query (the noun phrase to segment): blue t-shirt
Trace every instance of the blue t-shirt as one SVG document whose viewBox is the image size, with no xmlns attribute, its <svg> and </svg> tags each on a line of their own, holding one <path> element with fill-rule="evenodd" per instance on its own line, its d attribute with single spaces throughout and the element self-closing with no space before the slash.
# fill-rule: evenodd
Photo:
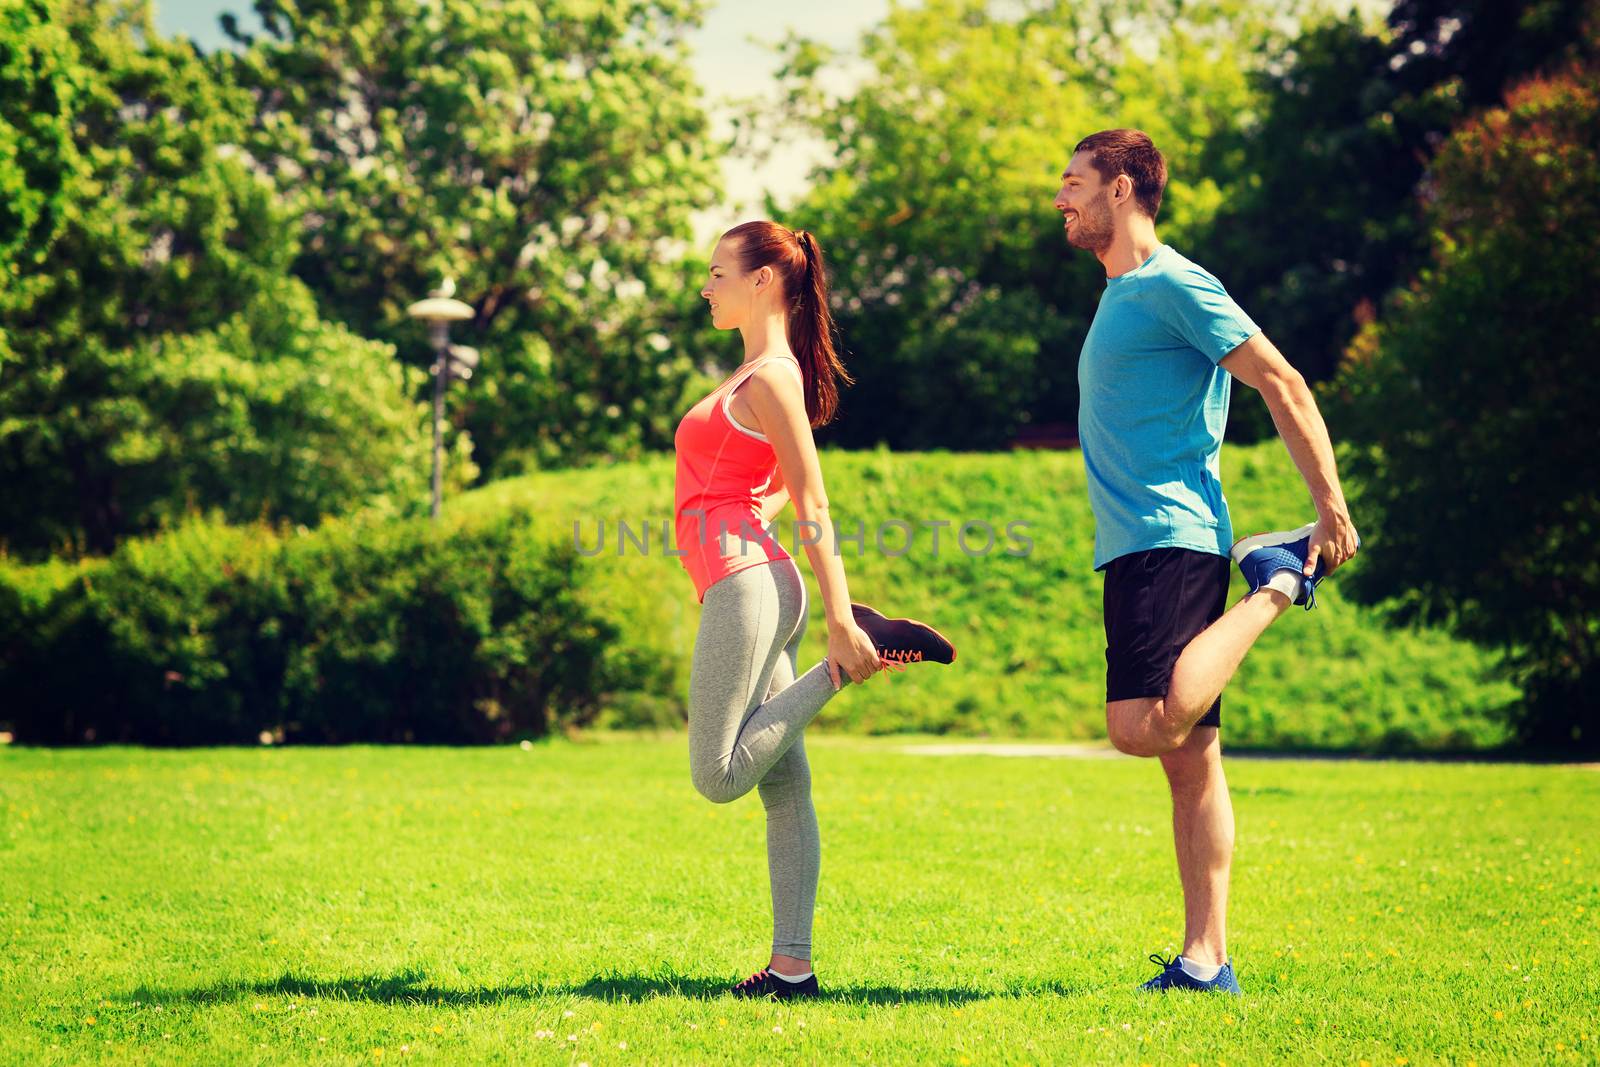
<svg viewBox="0 0 1600 1067">
<path fill-rule="evenodd" d="M 1232 541 L 1231 523 L 1220 483 L 1219 456 L 1227 418 L 1230 376 L 1216 364 L 1259 330 L 1214 276 L 1164 244 L 1135 270 L 1108 280 L 1079 360 L 1079 435 L 1088 475 L 1089 496 L 1096 518 L 1095 569 L 1123 555 L 1156 548 L 1179 547 L 1226 556 Z"/>
</svg>

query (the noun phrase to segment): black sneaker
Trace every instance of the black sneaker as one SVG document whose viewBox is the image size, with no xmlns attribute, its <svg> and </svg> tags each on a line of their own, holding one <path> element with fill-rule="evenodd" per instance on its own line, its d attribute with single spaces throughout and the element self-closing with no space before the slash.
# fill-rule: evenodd
<svg viewBox="0 0 1600 1067">
<path fill-rule="evenodd" d="M 731 988 L 730 993 L 736 998 L 784 1000 L 799 997 L 816 997 L 820 991 L 814 974 L 798 982 L 790 981 L 777 975 L 765 968 Z"/>
<path fill-rule="evenodd" d="M 871 638 L 880 657 L 884 660 L 902 664 L 922 662 L 952 663 L 956 657 L 956 651 L 952 643 L 931 626 L 916 620 L 901 618 L 891 620 L 869 606 L 852 603 L 852 611 L 855 621 Z"/>
</svg>

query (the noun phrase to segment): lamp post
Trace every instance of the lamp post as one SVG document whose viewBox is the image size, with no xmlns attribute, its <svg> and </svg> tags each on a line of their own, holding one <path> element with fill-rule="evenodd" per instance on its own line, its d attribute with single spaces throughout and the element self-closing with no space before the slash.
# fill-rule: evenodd
<svg viewBox="0 0 1600 1067">
<path fill-rule="evenodd" d="M 411 304 L 406 311 L 409 316 L 427 323 L 429 342 L 436 358 L 429 370 L 435 377 L 433 421 L 432 489 L 431 516 L 435 522 L 440 516 L 442 488 L 442 427 L 444 416 L 444 392 L 451 377 L 468 380 L 479 361 L 478 351 L 467 346 L 450 344 L 448 335 L 450 322 L 470 320 L 476 315 L 470 305 L 453 298 L 455 288 L 453 280 L 446 278 L 439 288 L 430 292 L 428 298 Z"/>
</svg>

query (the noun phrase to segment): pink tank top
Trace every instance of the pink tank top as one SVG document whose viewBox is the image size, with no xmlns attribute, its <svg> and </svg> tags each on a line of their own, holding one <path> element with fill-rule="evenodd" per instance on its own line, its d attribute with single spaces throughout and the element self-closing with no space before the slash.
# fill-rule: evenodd
<svg viewBox="0 0 1600 1067">
<path fill-rule="evenodd" d="M 773 359 L 794 359 L 782 355 L 765 357 L 740 368 L 732 377 L 693 406 L 680 422 L 675 434 L 676 466 L 675 515 L 676 545 L 701 602 L 708 588 L 718 580 L 748 568 L 790 558 L 775 537 L 766 537 L 761 518 L 760 503 L 777 474 L 776 454 L 765 436 L 736 423 L 727 407 L 734 391 L 758 366 Z"/>
</svg>

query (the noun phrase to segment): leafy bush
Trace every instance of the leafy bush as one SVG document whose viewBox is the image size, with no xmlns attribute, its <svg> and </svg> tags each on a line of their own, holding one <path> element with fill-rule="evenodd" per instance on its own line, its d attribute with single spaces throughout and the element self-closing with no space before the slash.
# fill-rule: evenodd
<svg viewBox="0 0 1600 1067">
<path fill-rule="evenodd" d="M 1517 728 L 1524 742 L 1592 748 L 1600 742 L 1600 478 L 1594 424 L 1600 398 L 1594 366 L 1600 262 L 1593 236 L 1600 227 L 1600 71 L 1576 69 L 1562 76 L 1532 81 L 1509 95 L 1506 105 L 1464 125 L 1439 152 L 1432 176 L 1433 262 L 1376 326 L 1359 337 L 1337 386 L 1332 413 L 1357 446 L 1350 456 L 1358 509 L 1372 513 L 1370 556 L 1351 589 L 1369 603 L 1394 598 L 1401 618 L 1445 625 L 1464 637 L 1505 652 L 1528 698 L 1518 709 Z"/>
<path fill-rule="evenodd" d="M 96 563 L 0 569 L 0 722 L 12 719 L 24 740 L 79 740 L 90 727 L 97 735 L 176 739 L 177 728 L 219 719 L 238 724 L 218 737 L 253 742 L 262 728 L 303 740 L 496 738 L 568 724 L 622 727 L 680 727 L 700 609 L 678 559 L 663 555 L 661 537 L 673 499 L 670 456 L 649 461 L 502 480 L 452 500 L 441 534 L 413 524 L 362 527 L 342 521 L 286 540 L 199 523 Z M 937 623 L 961 648 L 954 668 L 918 669 L 850 691 L 824 708 L 819 727 L 859 732 L 1091 738 L 1104 736 L 1104 640 L 1081 455 L 1065 451 L 968 455 L 824 452 L 833 515 L 847 529 L 866 522 L 865 554 L 845 548 L 852 597 Z M 1370 750 L 1481 749 L 1508 739 L 1503 710 L 1517 701 L 1517 688 L 1495 675 L 1495 656 L 1426 626 L 1386 626 L 1382 609 L 1355 605 L 1344 594 L 1350 580 L 1379 563 L 1370 547 L 1350 569 L 1322 588 L 1316 613 L 1294 613 L 1269 630 L 1243 666 L 1225 701 L 1228 744 Z M 1245 531 L 1293 524 L 1309 503 L 1281 444 L 1223 449 L 1224 482 L 1236 521 Z M 968 557 L 946 526 L 935 554 L 926 520 L 988 521 L 1007 546 L 1006 522 L 1029 523 L 1030 555 Z M 893 518 L 916 525 L 915 541 L 904 558 L 878 553 L 872 529 Z M 811 600 L 802 667 L 826 651 L 821 599 L 803 562 Z M 118 692 L 136 693 L 153 724 L 117 734 Z M 648 521 L 650 553 L 618 552 L 618 519 L 640 534 Z M 598 522 L 605 521 L 605 551 L 574 561 L 574 522 L 585 554 L 593 552 Z"/>
<path fill-rule="evenodd" d="M 111 558 L 74 567 L 0 568 L 0 691 L 6 695 L 1 716 L 24 742 L 124 741 L 159 744 L 255 743 L 263 732 L 280 740 L 318 742 L 372 741 L 479 742 L 532 734 L 591 721 L 610 689 L 641 685 L 634 661 L 606 657 L 617 630 L 590 610 L 577 555 L 569 543 L 550 543 L 505 520 L 441 532 L 424 523 L 336 524 L 316 533 L 281 537 L 267 530 L 200 520 L 157 539 L 128 542 Z"/>
<path fill-rule="evenodd" d="M 959 659 L 951 668 L 919 668 L 848 691 L 823 709 L 817 726 L 859 733 L 919 733 L 1084 739 L 1104 737 L 1104 650 L 1099 577 L 1092 570 L 1093 527 L 1080 452 L 973 454 L 823 451 L 822 460 L 833 517 L 848 532 L 865 523 L 865 551 L 844 547 L 851 598 L 935 623 L 959 646 Z M 1375 561 L 1368 552 L 1322 588 L 1317 611 L 1292 613 L 1269 630 L 1249 656 L 1225 698 L 1226 744 L 1387 751 L 1489 748 L 1508 739 L 1504 709 L 1518 697 L 1517 688 L 1495 675 L 1495 656 L 1430 627 L 1386 625 L 1382 610 L 1353 604 L 1345 595 L 1347 580 Z M 660 551 L 660 533 L 671 512 L 673 467 L 670 456 L 643 463 L 551 472 L 493 483 L 453 501 L 456 515 L 510 516 L 571 541 L 576 522 L 584 553 L 595 551 L 597 524 L 605 522 L 605 548 L 588 561 L 592 604 L 621 631 L 609 654 L 631 656 L 674 670 L 617 691 L 596 722 L 603 725 L 657 726 L 682 722 L 688 670 L 701 611 L 680 563 Z M 1235 522 L 1242 533 L 1293 526 L 1309 515 L 1309 497 L 1281 443 L 1223 449 L 1223 478 Z M 809 588 L 809 624 L 801 652 L 802 669 L 826 653 L 822 601 L 808 564 L 798 564 Z M 997 531 L 997 550 L 975 559 L 960 550 L 956 526 L 966 520 L 988 522 Z M 899 519 L 916 528 L 912 546 L 903 558 L 879 552 L 874 542 L 877 524 Z M 1033 549 L 1025 558 L 1004 555 L 1009 521 L 1028 522 Z M 619 554 L 617 522 L 625 519 L 636 533 L 653 519 L 648 556 L 628 542 Z M 788 509 L 778 525 L 786 548 L 795 545 Z M 935 553 L 929 522 L 946 520 Z M 886 539 L 896 551 L 905 538 L 891 530 Z M 976 532 L 968 539 L 976 552 L 984 541 Z"/>
<path fill-rule="evenodd" d="M 429 406 L 412 399 L 426 390 L 423 372 L 396 361 L 391 345 L 360 338 L 341 326 L 320 319 L 310 292 L 299 281 L 273 278 L 236 318 L 206 333 L 170 337 L 143 347 L 129 363 L 130 390 L 143 398 L 144 419 L 126 433 L 117 446 L 131 484 L 145 487 L 138 500 L 151 516 L 170 522 L 192 504 L 219 509 L 227 520 L 241 524 L 263 518 L 306 524 L 365 508 L 386 516 L 417 516 L 428 507 L 431 438 Z M 454 447 L 445 469 L 452 488 L 468 485 L 476 475 L 468 438 L 453 433 Z"/>
</svg>

